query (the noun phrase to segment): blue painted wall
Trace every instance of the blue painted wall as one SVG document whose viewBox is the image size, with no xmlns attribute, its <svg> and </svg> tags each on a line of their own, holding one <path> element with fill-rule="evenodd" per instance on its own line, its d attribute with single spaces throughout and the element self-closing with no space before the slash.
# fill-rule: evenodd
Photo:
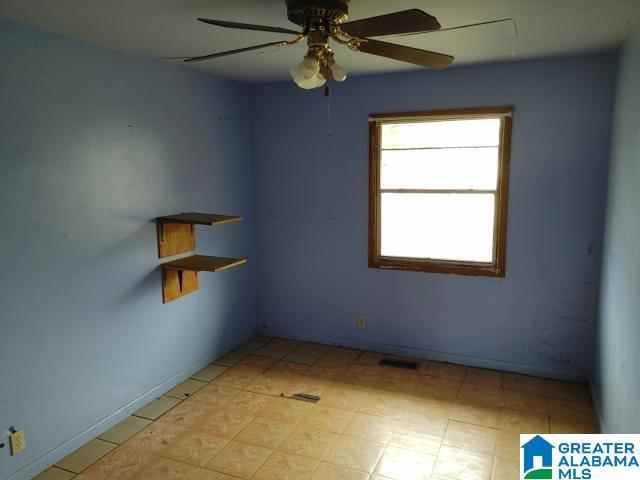
<svg viewBox="0 0 640 480">
<path fill-rule="evenodd" d="M 371 348 L 568 378 L 586 378 L 592 370 L 593 327 L 597 301 L 608 152 L 608 135 L 615 60 L 608 54 L 530 62 L 463 67 L 437 72 L 418 72 L 353 78 L 335 87 L 328 120 L 328 108 L 319 91 L 309 92 L 296 88 L 291 82 L 258 85 L 251 88 L 254 201 L 257 255 L 256 285 L 260 328 L 268 332 Z M 368 158 L 368 113 L 504 105 L 515 105 L 506 279 L 496 279 L 367 269 Z M 367 315 L 367 329 L 357 329 L 356 316 Z"/>
<path fill-rule="evenodd" d="M 26 430 L 28 449 L 11 458 L 6 447 L 0 451 L 0 479 L 22 469 L 21 479 L 75 448 L 100 431 L 76 435 L 165 382 L 175 383 L 207 359 L 228 349 L 255 330 L 255 311 L 252 264 L 219 274 L 202 274 L 200 292 L 163 306 L 154 217 L 189 210 L 246 214 L 247 221 L 214 229 L 198 228 L 199 252 L 253 258 L 248 93 L 243 85 L 85 44 L 4 21 L 0 23 L 0 243 L 3 279 L 0 283 L 0 429 L 3 441 L 11 424 Z M 24 467 L 62 444 L 60 449 L 33 466 Z"/>
<path fill-rule="evenodd" d="M 594 387 L 595 396 L 600 412 L 603 431 L 614 433 L 638 433 L 640 429 L 640 412 L 637 405 L 640 395 L 640 377 L 637 372 L 640 358 L 640 215 L 640 31 L 636 29 L 635 33 L 625 42 L 620 54 L 612 137 L 611 159 L 601 294 L 601 303 L 598 330 L 597 366 Z"/>
</svg>

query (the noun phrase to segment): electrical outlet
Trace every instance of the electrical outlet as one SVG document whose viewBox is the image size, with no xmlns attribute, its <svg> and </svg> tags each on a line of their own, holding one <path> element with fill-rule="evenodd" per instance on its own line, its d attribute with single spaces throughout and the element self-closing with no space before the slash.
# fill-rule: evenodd
<svg viewBox="0 0 640 480">
<path fill-rule="evenodd" d="M 359 316 L 357 317 L 358 327 L 360 329 L 365 329 L 366 327 L 366 317 L 364 316 Z"/>
<path fill-rule="evenodd" d="M 15 430 L 17 431 L 12 432 L 10 437 L 11 453 L 13 455 L 20 453 L 26 447 L 24 431 L 20 430 Z"/>
</svg>

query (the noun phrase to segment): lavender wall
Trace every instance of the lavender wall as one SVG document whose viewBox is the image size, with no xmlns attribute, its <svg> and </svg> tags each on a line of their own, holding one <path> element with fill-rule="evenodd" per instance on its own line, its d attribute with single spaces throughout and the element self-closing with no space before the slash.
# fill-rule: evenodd
<svg viewBox="0 0 640 480">
<path fill-rule="evenodd" d="M 594 389 L 597 404 L 600 410 L 602 431 L 609 433 L 638 433 L 640 429 L 640 412 L 637 407 L 640 396 L 640 377 L 638 373 L 640 332 L 640 215 L 640 31 L 636 29 L 635 33 L 626 41 L 621 52 L 617 85 L 612 137 L 611 162 L 602 281 Z"/>
<path fill-rule="evenodd" d="M 255 331 L 251 191 L 248 93 L 243 85 L 81 43 L 4 21 L 0 25 L 0 248 L 3 270 L 0 290 L 0 443 L 7 443 L 7 430 L 12 424 L 26 431 L 27 450 L 11 458 L 7 448 L 0 449 L 0 478 L 28 479 L 133 411 Z M 249 256 L 249 265 L 218 274 L 202 274 L 199 292 L 163 306 L 154 217 L 189 210 L 245 214 L 248 221 L 213 230 L 198 227 L 198 247 L 202 253 Z"/>
<path fill-rule="evenodd" d="M 254 206 L 256 225 L 257 267 L 256 277 L 259 326 L 265 332 L 465 363 L 558 377 L 584 379 L 591 373 L 594 319 L 596 313 L 608 152 L 608 134 L 615 60 L 609 54 L 539 61 L 455 68 L 441 72 L 419 72 L 353 78 L 335 87 L 328 119 L 328 106 L 319 92 L 301 91 L 290 82 L 257 85 L 251 88 Z M 367 269 L 368 113 L 462 107 L 511 105 L 515 106 L 506 279 L 498 279 Z M 359 331 L 355 317 L 366 315 L 368 328 Z"/>
</svg>

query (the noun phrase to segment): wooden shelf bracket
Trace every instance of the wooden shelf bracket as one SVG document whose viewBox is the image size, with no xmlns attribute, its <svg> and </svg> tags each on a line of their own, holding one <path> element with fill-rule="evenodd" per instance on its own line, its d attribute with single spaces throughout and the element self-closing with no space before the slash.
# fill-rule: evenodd
<svg viewBox="0 0 640 480">
<path fill-rule="evenodd" d="M 156 218 L 158 253 L 160 259 L 194 251 L 196 246 L 195 233 L 195 225 L 205 225 L 212 226 L 241 221 L 244 217 L 215 214 L 192 213 L 194 212 Z M 202 271 L 217 272 L 238 266 L 246 263 L 246 259 L 239 258 L 213 257 L 193 254 L 193 255 L 164 263 L 162 269 L 163 303 L 167 303 L 198 290 L 199 286 L 198 272 Z"/>
</svg>

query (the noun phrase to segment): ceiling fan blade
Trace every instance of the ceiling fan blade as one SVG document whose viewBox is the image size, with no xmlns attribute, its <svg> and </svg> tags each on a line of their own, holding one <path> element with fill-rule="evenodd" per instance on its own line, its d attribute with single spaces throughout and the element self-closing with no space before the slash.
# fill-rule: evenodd
<svg viewBox="0 0 640 480">
<path fill-rule="evenodd" d="M 438 33 L 443 32 L 463 29 L 482 26 L 500 23 L 509 22 L 513 24 L 515 35 L 517 38 L 518 34 L 518 29 L 517 25 L 513 19 L 509 18 L 504 18 L 506 19 L 501 19 L 481 22 L 477 23 L 456 26 L 452 27 L 442 28 L 437 31 Z M 398 35 L 407 36 L 416 35 L 426 33 L 432 33 L 435 31 L 431 30 L 432 31 L 420 31 L 404 33 Z"/>
<path fill-rule="evenodd" d="M 277 27 L 266 26 L 249 24 L 234 22 L 202 18 L 198 18 L 198 21 L 209 24 L 227 28 L 261 31 L 279 33 L 284 33 L 298 35 L 301 33 L 299 32 L 288 29 Z"/>
<path fill-rule="evenodd" d="M 226 56 L 270 47 L 274 47 L 287 45 L 292 43 L 285 41 L 278 42 L 274 42 L 248 47 L 227 51 L 211 54 L 207 55 L 188 58 L 183 61 L 187 62 L 197 62 Z"/>
<path fill-rule="evenodd" d="M 436 18 L 418 9 L 411 9 L 409 10 L 363 19 L 349 22 L 340 25 L 340 28 L 350 36 L 360 38 L 411 33 L 416 32 L 439 30 L 441 26 Z"/>
<path fill-rule="evenodd" d="M 445 68 L 453 63 L 454 57 L 447 55 L 419 49 L 411 47 L 368 39 L 359 45 L 358 51 L 401 61 L 437 70 Z"/>
</svg>

